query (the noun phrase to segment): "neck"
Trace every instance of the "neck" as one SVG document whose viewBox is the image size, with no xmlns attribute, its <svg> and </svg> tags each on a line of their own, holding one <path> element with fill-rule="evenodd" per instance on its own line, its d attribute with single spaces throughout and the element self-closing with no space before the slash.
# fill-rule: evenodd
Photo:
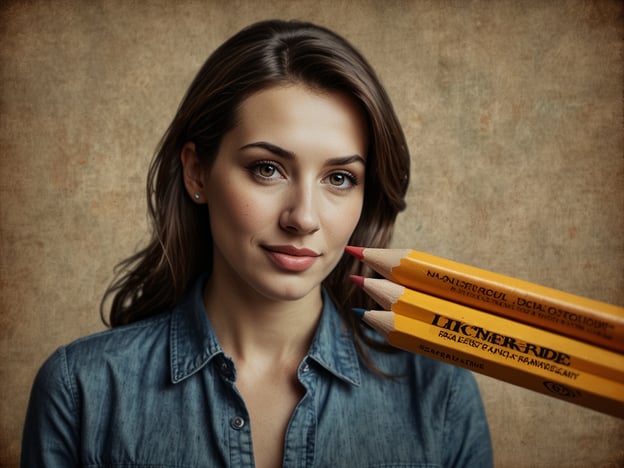
<svg viewBox="0 0 624 468">
<path fill-rule="evenodd" d="M 248 287 L 241 287 L 240 283 L 223 281 L 223 275 L 213 275 L 208 281 L 204 293 L 204 301 L 209 318 L 225 352 L 241 363 L 253 363 L 258 366 L 264 361 L 267 365 L 278 362 L 296 365 L 307 352 L 322 311 L 322 300 L 320 286 L 301 299 L 293 301 L 277 301 L 265 297 Z"/>
</svg>

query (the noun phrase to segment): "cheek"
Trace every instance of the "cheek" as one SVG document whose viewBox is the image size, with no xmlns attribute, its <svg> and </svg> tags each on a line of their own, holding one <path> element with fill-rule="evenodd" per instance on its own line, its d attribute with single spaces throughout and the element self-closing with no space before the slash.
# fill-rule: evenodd
<svg viewBox="0 0 624 468">
<path fill-rule="evenodd" d="M 328 239 L 336 245 L 343 245 L 347 243 L 356 227 L 360 218 L 363 204 L 361 200 L 359 203 L 354 203 L 343 206 L 339 209 L 332 210 L 328 215 L 325 223 Z"/>
<path fill-rule="evenodd" d="M 244 191 L 239 189 L 234 183 L 226 187 L 219 187 L 210 198 L 213 202 L 209 206 L 209 211 L 211 215 L 212 230 L 226 230 L 231 233 L 234 232 L 245 232 L 250 233 L 268 224 L 269 210 L 270 204 L 263 204 L 260 198 Z"/>
</svg>

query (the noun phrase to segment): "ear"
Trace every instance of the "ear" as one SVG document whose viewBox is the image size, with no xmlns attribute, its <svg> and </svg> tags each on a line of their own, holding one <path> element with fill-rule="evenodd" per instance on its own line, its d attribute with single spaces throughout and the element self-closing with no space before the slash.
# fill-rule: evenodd
<svg viewBox="0 0 624 468">
<path fill-rule="evenodd" d="M 187 142 L 181 150 L 180 157 L 183 168 L 183 176 L 184 184 L 188 194 L 195 203 L 202 204 L 206 203 L 206 199 L 204 191 L 204 169 L 196 152 L 195 145 L 191 142 Z"/>
</svg>

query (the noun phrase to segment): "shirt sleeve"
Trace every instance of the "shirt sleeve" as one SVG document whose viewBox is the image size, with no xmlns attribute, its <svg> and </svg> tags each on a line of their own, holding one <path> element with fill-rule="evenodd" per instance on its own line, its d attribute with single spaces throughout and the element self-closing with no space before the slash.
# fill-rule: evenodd
<svg viewBox="0 0 624 468">
<path fill-rule="evenodd" d="M 65 350 L 61 348 L 50 357 L 43 365 L 36 376 L 31 392 L 25 423 L 22 441 L 21 468 L 36 468 L 40 467 L 53 468 L 59 467 L 69 468 L 79 466 L 78 453 L 78 442 L 79 438 L 77 408 L 75 394 L 72 389 Z"/>
<path fill-rule="evenodd" d="M 445 421 L 444 438 L 446 450 L 444 467 L 493 467 L 493 455 L 490 432 L 478 385 L 472 373 L 460 368 L 455 368 Z"/>
</svg>

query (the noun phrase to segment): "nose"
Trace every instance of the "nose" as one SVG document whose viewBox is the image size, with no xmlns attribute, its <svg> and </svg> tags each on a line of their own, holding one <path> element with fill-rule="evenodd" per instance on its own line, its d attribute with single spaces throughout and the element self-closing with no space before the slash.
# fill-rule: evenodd
<svg viewBox="0 0 624 468">
<path fill-rule="evenodd" d="M 293 185 L 285 194 L 284 208 L 281 213 L 279 221 L 281 228 L 291 233 L 300 235 L 311 234 L 319 230 L 320 226 L 319 209 L 314 189 L 311 184 Z"/>
</svg>

